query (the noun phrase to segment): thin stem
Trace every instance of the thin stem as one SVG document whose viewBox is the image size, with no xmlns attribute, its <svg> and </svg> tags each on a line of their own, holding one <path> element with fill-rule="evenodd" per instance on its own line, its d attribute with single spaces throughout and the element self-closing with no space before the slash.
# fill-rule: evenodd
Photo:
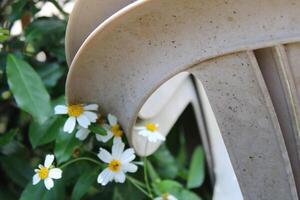
<svg viewBox="0 0 300 200">
<path fill-rule="evenodd" d="M 82 157 L 78 158 L 71 160 L 70 161 L 63 164 L 58 168 L 64 168 L 71 164 L 76 162 L 86 160 L 84 161 L 89 161 L 98 165 L 103 166 L 101 165 L 103 164 L 98 161 L 94 159 L 87 157 Z"/>
<path fill-rule="evenodd" d="M 146 187 L 150 196 L 151 196 L 152 199 L 153 197 L 150 186 L 147 173 L 147 159 L 148 158 L 144 157 L 144 176 Z"/>
<path fill-rule="evenodd" d="M 136 180 L 131 177 L 127 176 L 127 179 L 138 189 L 144 194 L 148 197 L 152 199 L 153 199 L 152 195 L 151 195 L 146 191 L 138 184 L 137 184 Z"/>
</svg>

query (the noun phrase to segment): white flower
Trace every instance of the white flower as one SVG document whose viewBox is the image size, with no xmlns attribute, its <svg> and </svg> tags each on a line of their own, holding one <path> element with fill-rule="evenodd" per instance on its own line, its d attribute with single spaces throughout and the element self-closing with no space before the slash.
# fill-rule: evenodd
<svg viewBox="0 0 300 200">
<path fill-rule="evenodd" d="M 165 137 L 158 131 L 158 124 L 151 123 L 147 123 L 145 126 L 137 127 L 134 128 L 137 132 L 138 130 L 138 134 L 142 136 L 147 137 L 147 139 L 151 142 L 158 142 L 165 141 Z"/>
<path fill-rule="evenodd" d="M 102 171 L 99 175 L 97 179 L 97 182 L 104 186 L 105 185 L 114 180 L 115 182 L 120 183 L 124 183 L 126 178 L 125 173 L 129 172 L 133 173 L 137 171 L 137 166 L 134 164 L 130 162 L 136 158 L 135 153 L 133 149 L 131 148 L 127 149 L 124 151 L 125 144 L 122 142 L 117 143 L 113 144 L 112 150 L 112 154 L 111 154 L 107 151 L 104 149 L 100 148 L 100 152 L 98 153 L 98 157 L 104 162 L 108 164 L 108 167 Z"/>
<path fill-rule="evenodd" d="M 176 200 L 178 199 L 174 196 L 168 193 L 165 193 L 160 196 L 161 197 L 157 197 L 153 200 Z"/>
<path fill-rule="evenodd" d="M 75 128 L 76 124 L 76 120 L 81 127 L 86 128 L 92 123 L 96 122 L 96 121 L 98 117 L 96 113 L 92 112 L 93 111 L 97 111 L 98 109 L 98 105 L 96 104 L 85 105 L 81 104 L 72 104 L 74 105 L 69 105 L 67 106 L 63 105 L 59 105 L 55 107 L 55 114 L 67 114 L 70 116 L 69 117 L 65 123 L 63 130 L 68 133 L 72 133 Z"/>
<path fill-rule="evenodd" d="M 80 126 L 78 130 L 75 135 L 75 137 L 82 141 L 86 139 L 91 131 L 89 129 L 85 128 L 84 128 Z"/>
<path fill-rule="evenodd" d="M 44 180 L 44 184 L 47 189 L 49 190 L 54 186 L 54 182 L 53 179 L 60 179 L 62 176 L 62 170 L 58 168 L 54 168 L 54 167 L 52 164 L 54 160 L 54 155 L 51 155 L 47 154 L 44 163 L 44 165 L 39 164 L 39 169 L 35 169 L 36 174 L 33 177 L 33 181 L 32 179 L 33 185 L 35 185 L 41 181 L 39 180 Z"/>
<path fill-rule="evenodd" d="M 104 136 L 97 134 L 96 135 L 97 140 L 100 141 L 105 142 L 109 141 L 113 136 L 114 138 L 113 144 L 114 143 L 122 142 L 123 131 L 122 131 L 117 119 L 114 115 L 108 114 L 108 120 L 109 124 L 104 124 L 103 127 L 106 131 L 107 133 L 108 134 Z"/>
</svg>

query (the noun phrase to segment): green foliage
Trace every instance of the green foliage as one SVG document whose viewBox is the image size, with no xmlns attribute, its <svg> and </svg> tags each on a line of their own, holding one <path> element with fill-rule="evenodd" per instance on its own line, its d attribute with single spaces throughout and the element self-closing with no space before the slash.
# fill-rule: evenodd
<svg viewBox="0 0 300 200">
<path fill-rule="evenodd" d="M 80 143 L 80 142 L 76 137 L 75 139 L 74 133 L 70 134 L 64 132 L 60 132 L 62 133 L 59 133 L 55 143 L 55 147 L 54 151 L 57 161 L 59 164 L 66 161 L 71 158 L 72 154 L 75 149 Z"/>
<path fill-rule="evenodd" d="M 196 194 L 186 189 L 178 182 L 171 180 L 165 180 L 156 184 L 155 187 L 157 191 L 160 195 L 166 193 L 172 194 L 173 195 L 177 197 L 178 199 L 183 200 L 201 200 L 201 198 Z"/>
<path fill-rule="evenodd" d="M 51 110 L 50 99 L 49 95 L 44 86 L 41 79 L 38 75 L 29 64 L 22 60 L 12 55 L 8 55 L 7 62 L 7 73 L 8 83 L 10 88 L 13 93 L 17 103 L 20 108 L 29 113 L 40 123 L 45 122 L 52 113 Z"/>
<path fill-rule="evenodd" d="M 202 147 L 200 146 L 198 146 L 195 150 L 192 157 L 191 164 L 189 170 L 187 186 L 189 189 L 194 188 L 196 188 L 202 185 L 204 181 L 205 175 L 205 160 L 204 151 Z"/>
<path fill-rule="evenodd" d="M 0 28 L 0 42 L 3 42 L 7 40 L 9 36 L 9 31 L 6 29 Z"/>
<path fill-rule="evenodd" d="M 32 185 L 31 181 L 30 184 L 29 182 L 22 194 L 20 200 L 31 200 L 35 199 L 44 200 L 65 200 L 65 189 L 62 180 L 57 180 L 59 181 L 56 181 L 54 188 L 50 189 L 52 190 L 50 191 L 45 190 L 45 187 L 43 182 L 42 181 L 36 185 Z"/>
</svg>

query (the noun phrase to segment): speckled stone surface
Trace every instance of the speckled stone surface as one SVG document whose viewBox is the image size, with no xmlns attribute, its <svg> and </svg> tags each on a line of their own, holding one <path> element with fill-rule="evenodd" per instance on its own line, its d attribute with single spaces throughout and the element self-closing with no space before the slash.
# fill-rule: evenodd
<svg viewBox="0 0 300 200">
<path fill-rule="evenodd" d="M 131 133 L 132 128 L 141 107 L 152 92 L 167 80 L 176 74 L 196 67 L 204 61 L 235 52 L 248 51 L 255 49 L 300 41 L 300 1 L 294 0 L 276 0 L 228 1 L 214 0 L 210 1 L 200 0 L 147 0 L 129 7 L 101 25 L 90 35 L 78 52 L 74 59 L 69 72 L 66 91 L 69 103 L 94 102 L 99 104 L 102 112 L 115 114 L 124 128 L 131 144 L 135 138 Z M 220 114 L 216 119 L 227 119 L 226 124 L 220 124 L 224 140 L 227 147 L 240 183 L 245 199 L 298 199 L 282 137 L 279 132 L 278 123 L 272 114 L 272 106 L 266 104 L 266 97 L 259 93 L 259 88 L 256 82 L 252 82 L 253 75 L 250 70 L 245 72 L 249 77 L 245 77 L 239 82 L 234 82 L 240 75 L 245 67 L 233 67 L 237 72 L 236 77 L 227 77 L 227 86 L 220 80 L 226 71 L 226 65 L 215 65 L 211 71 L 210 88 L 216 88 L 215 94 L 211 93 L 211 97 L 220 95 L 221 90 L 230 91 L 229 85 L 235 83 L 240 84 L 238 92 L 243 95 L 242 85 L 252 91 L 241 99 L 243 104 L 234 99 L 226 105 L 221 105 L 216 101 L 212 105 L 213 109 Z M 236 54 L 240 59 L 248 61 L 244 54 Z M 227 135 L 231 127 L 233 136 Z M 259 95 L 256 99 L 248 94 Z M 255 105 L 261 106 L 258 111 Z M 234 141 L 233 137 L 240 138 Z"/>
</svg>

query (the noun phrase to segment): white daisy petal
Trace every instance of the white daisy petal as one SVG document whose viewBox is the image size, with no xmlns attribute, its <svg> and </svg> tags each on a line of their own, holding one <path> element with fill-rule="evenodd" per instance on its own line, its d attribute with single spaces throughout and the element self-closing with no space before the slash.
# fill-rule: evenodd
<svg viewBox="0 0 300 200">
<path fill-rule="evenodd" d="M 134 130 L 140 131 L 141 130 L 146 130 L 146 127 L 136 126 L 138 127 L 134 127 Z"/>
<path fill-rule="evenodd" d="M 100 148 L 100 151 L 97 155 L 103 162 L 108 163 L 113 159 L 111 154 L 106 150 L 102 148 Z"/>
<path fill-rule="evenodd" d="M 111 171 L 107 168 L 101 172 L 98 176 L 97 181 L 98 183 L 104 186 L 108 184 L 107 183 L 113 180 L 114 176 L 113 172 Z"/>
<path fill-rule="evenodd" d="M 86 139 L 88 136 L 90 132 L 90 130 L 85 128 L 80 127 L 78 131 L 76 133 L 75 137 L 82 141 Z"/>
<path fill-rule="evenodd" d="M 49 170 L 49 178 L 56 179 L 60 179 L 62 176 L 62 170 L 58 168 L 53 168 Z"/>
<path fill-rule="evenodd" d="M 118 136 L 115 136 L 113 142 L 113 144 L 118 143 L 122 143 L 122 138 Z"/>
<path fill-rule="evenodd" d="M 95 123 L 98 117 L 97 114 L 94 113 L 89 111 L 85 111 L 83 114 L 92 122 Z"/>
<path fill-rule="evenodd" d="M 108 121 L 111 126 L 118 124 L 117 123 L 117 119 L 114 115 L 110 114 L 108 114 Z"/>
<path fill-rule="evenodd" d="M 80 126 L 82 126 L 84 128 L 88 128 L 88 127 L 91 123 L 89 119 L 84 115 L 83 114 L 81 115 L 78 117 L 77 116 L 77 120 Z"/>
<path fill-rule="evenodd" d="M 114 174 L 114 178 L 115 182 L 120 183 L 124 183 L 126 178 L 125 173 L 122 171 L 120 171 Z"/>
<path fill-rule="evenodd" d="M 45 179 L 44 182 L 45 187 L 49 190 L 54 186 L 54 183 L 52 179 L 48 177 L 48 178 Z"/>
<path fill-rule="evenodd" d="M 35 184 L 39 183 L 40 179 L 41 180 L 38 174 L 36 174 L 33 176 L 32 183 L 33 185 L 37 185 Z"/>
<path fill-rule="evenodd" d="M 68 112 L 68 108 L 66 106 L 62 105 L 57 105 L 56 107 L 55 105 L 54 111 L 55 109 L 55 114 L 67 114 Z"/>
<path fill-rule="evenodd" d="M 76 118 L 74 117 L 69 117 L 65 123 L 64 126 L 63 131 L 64 129 L 64 132 L 72 133 L 75 128 L 76 122 Z"/>
<path fill-rule="evenodd" d="M 112 149 L 112 154 L 113 158 L 118 159 L 121 157 L 122 153 L 124 150 L 125 144 L 121 142 L 122 143 L 117 143 L 113 144 Z"/>
<path fill-rule="evenodd" d="M 87 111 L 88 110 L 93 111 L 97 111 L 98 109 L 98 105 L 96 104 L 91 104 L 84 106 L 84 110 Z"/>
<path fill-rule="evenodd" d="M 133 173 L 137 171 L 138 167 L 134 164 L 131 163 L 127 163 L 122 165 L 122 169 L 124 172 L 128 172 Z"/>
<path fill-rule="evenodd" d="M 48 154 L 48 156 L 47 154 L 44 162 L 44 166 L 47 168 L 49 168 L 52 164 L 54 160 L 54 155 L 50 154 Z"/>
<path fill-rule="evenodd" d="M 151 134 L 151 132 L 147 130 L 142 130 L 137 133 L 142 136 L 147 137 Z"/>
<path fill-rule="evenodd" d="M 103 135 L 96 134 L 96 138 L 98 141 L 106 143 L 108 141 L 113 137 L 113 135 L 111 131 L 107 131 L 107 135 L 103 136 Z"/>
<path fill-rule="evenodd" d="M 178 200 L 176 197 L 170 194 L 168 196 L 168 200 Z"/>
<path fill-rule="evenodd" d="M 135 153 L 133 148 L 128 148 L 130 149 L 125 150 L 122 154 L 120 158 L 120 159 L 122 163 L 126 163 L 130 162 L 135 159 Z"/>
</svg>

